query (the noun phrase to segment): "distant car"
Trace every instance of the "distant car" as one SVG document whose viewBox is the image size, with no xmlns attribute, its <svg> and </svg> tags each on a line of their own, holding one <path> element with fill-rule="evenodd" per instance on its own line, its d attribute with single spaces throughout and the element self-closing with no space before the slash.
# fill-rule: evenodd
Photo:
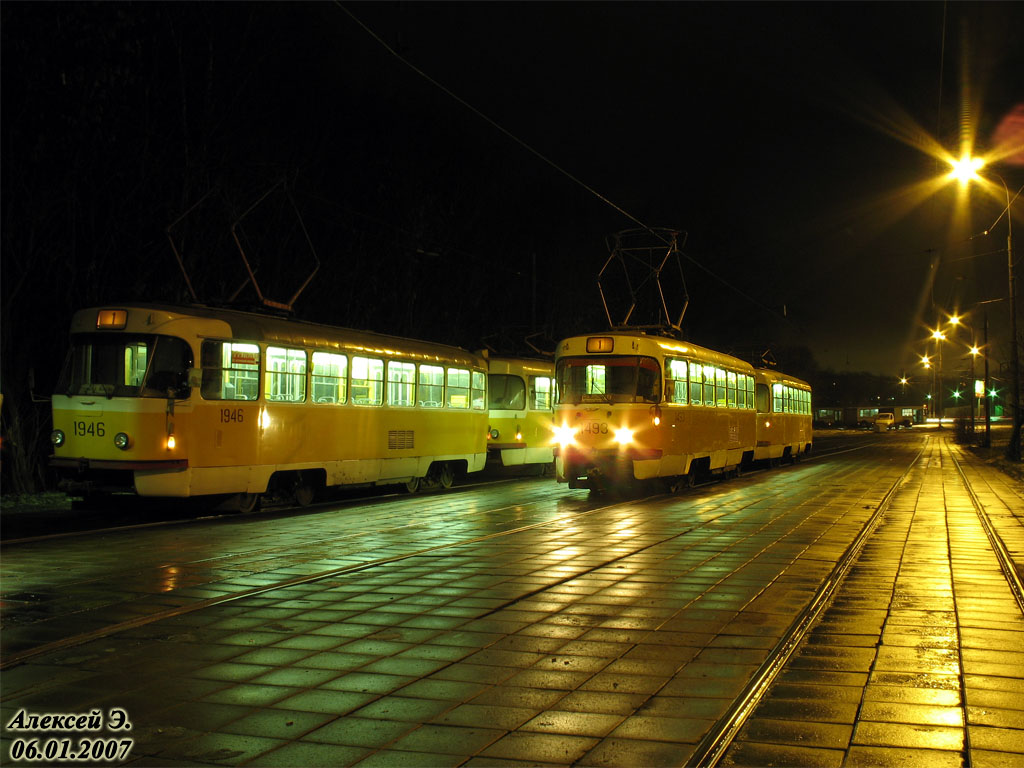
<svg viewBox="0 0 1024 768">
<path fill-rule="evenodd" d="M 879 413 L 875 420 L 875 431 L 879 432 L 889 430 L 895 428 L 895 419 L 893 413 Z"/>
</svg>

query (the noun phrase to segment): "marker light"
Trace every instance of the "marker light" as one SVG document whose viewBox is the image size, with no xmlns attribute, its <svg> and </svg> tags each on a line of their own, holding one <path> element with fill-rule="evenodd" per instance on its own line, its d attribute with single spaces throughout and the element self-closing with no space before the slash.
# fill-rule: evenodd
<svg viewBox="0 0 1024 768">
<path fill-rule="evenodd" d="M 167 446 L 167 450 L 174 450 L 176 446 L 176 440 L 174 435 L 170 434 L 167 438 L 166 444 Z"/>
<path fill-rule="evenodd" d="M 522 439 L 522 435 L 521 431 L 517 430 L 515 437 L 516 441 L 521 441 Z"/>
<path fill-rule="evenodd" d="M 60 447 L 65 443 L 66 437 L 64 432 L 60 429 L 56 429 L 51 432 L 50 439 L 52 444 L 56 447 Z"/>
<path fill-rule="evenodd" d="M 563 425 L 559 426 L 557 424 L 554 428 L 555 442 L 564 447 L 574 442 L 574 430 L 570 427 Z"/>
<path fill-rule="evenodd" d="M 130 438 L 125 432 L 120 432 L 115 435 L 113 441 L 115 446 L 121 450 L 127 450 L 130 445 Z"/>
<path fill-rule="evenodd" d="M 497 440 L 500 434 L 498 429 L 493 428 L 488 431 L 488 439 Z"/>
<path fill-rule="evenodd" d="M 127 310 L 99 310 L 97 314 L 96 327 L 106 329 L 125 329 L 127 320 Z"/>
<path fill-rule="evenodd" d="M 657 405 L 653 405 L 649 410 L 650 415 L 654 426 L 660 426 L 661 408 Z"/>
<path fill-rule="evenodd" d="M 765 424 L 765 428 L 770 428 L 771 424 L 771 422 L 770 421 L 766 421 Z"/>
<path fill-rule="evenodd" d="M 633 434 L 633 430 L 627 427 L 622 427 L 615 430 L 614 435 L 615 441 L 621 445 L 627 445 L 632 442 Z"/>
</svg>

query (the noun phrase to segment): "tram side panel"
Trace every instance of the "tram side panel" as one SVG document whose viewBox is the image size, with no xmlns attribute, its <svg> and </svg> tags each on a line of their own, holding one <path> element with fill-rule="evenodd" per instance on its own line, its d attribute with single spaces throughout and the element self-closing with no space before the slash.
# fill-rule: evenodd
<svg viewBox="0 0 1024 768">
<path fill-rule="evenodd" d="M 776 462 L 783 459 L 797 459 L 810 451 L 813 444 L 811 389 L 806 382 L 776 371 L 758 370 L 756 374 L 757 384 L 757 445 L 754 456 L 755 460 Z"/>
<path fill-rule="evenodd" d="M 326 484 L 401 482 L 426 475 L 433 462 L 445 462 L 472 472 L 483 468 L 486 455 L 485 375 L 483 361 L 457 349 L 325 327 L 323 339 L 310 338 L 310 325 L 246 315 L 241 325 L 256 329 L 261 341 L 234 341 L 241 312 L 150 305 L 117 309 L 82 310 L 72 322 L 73 348 L 62 389 L 53 399 L 53 464 L 64 476 L 64 487 L 74 494 L 126 489 L 148 497 L 265 492 L 274 472 L 323 471 Z M 361 350 L 369 344 L 392 347 L 390 356 L 432 361 L 430 365 L 407 362 L 396 364 L 399 373 L 386 382 L 382 372 L 372 383 L 380 390 L 375 405 L 356 405 L 348 394 L 367 381 L 342 375 L 316 375 L 318 354 L 347 361 L 350 356 L 337 352 L 347 343 Z M 268 343 L 261 338 L 275 335 L 331 346 L 331 353 L 293 345 L 273 347 L 291 366 L 268 372 Z M 405 394 L 400 407 L 383 398 L 385 385 Z M 413 379 L 419 369 L 435 377 L 417 390 Z M 456 356 L 447 367 L 437 364 L 444 354 Z M 413 400 L 415 392 L 423 393 L 429 400 Z M 377 361 L 383 371 L 385 354 Z"/>
</svg>

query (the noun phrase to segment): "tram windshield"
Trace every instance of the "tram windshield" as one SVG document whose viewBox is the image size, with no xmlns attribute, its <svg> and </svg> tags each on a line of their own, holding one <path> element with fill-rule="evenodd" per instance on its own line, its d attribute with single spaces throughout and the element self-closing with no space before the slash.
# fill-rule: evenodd
<svg viewBox="0 0 1024 768">
<path fill-rule="evenodd" d="M 506 374 L 488 374 L 488 389 L 489 409 L 496 410 L 524 410 L 526 406 L 526 392 L 524 380 L 518 376 Z"/>
<path fill-rule="evenodd" d="M 191 348 L 183 339 L 169 336 L 119 333 L 115 334 L 77 334 L 72 337 L 72 347 L 56 390 L 58 394 L 115 397 L 172 397 L 183 399 L 189 396 L 188 372 L 194 363 Z"/>
<path fill-rule="evenodd" d="M 597 358 L 589 356 L 563 358 L 558 361 L 556 369 L 557 399 L 558 404 L 577 404 L 591 402 L 615 403 L 658 402 L 660 398 L 660 367 L 654 358 L 642 356 L 613 356 Z"/>
</svg>

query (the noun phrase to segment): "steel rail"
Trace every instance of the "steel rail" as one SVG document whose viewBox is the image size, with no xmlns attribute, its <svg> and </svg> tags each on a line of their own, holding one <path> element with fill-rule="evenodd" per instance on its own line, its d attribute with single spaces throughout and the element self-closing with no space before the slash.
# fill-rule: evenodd
<svg viewBox="0 0 1024 768">
<path fill-rule="evenodd" d="M 592 515 L 623 505 L 668 496 L 660 493 L 645 497 L 625 499 L 583 511 L 576 511 L 527 525 L 425 548 L 414 551 L 287 579 L 275 583 L 189 603 L 53 641 L 22 651 L 4 655 L 0 660 L 0 671 L 16 666 L 41 655 L 67 649 L 156 622 L 275 590 L 331 578 L 380 566 L 414 557 L 419 557 L 442 550 L 511 535 L 543 526 L 554 525 Z M 691 532 L 718 519 L 718 514 L 697 526 L 669 537 Z M 199 518 L 205 522 L 215 521 L 219 518 Z M 262 551 L 271 551 L 284 547 L 272 547 Z M 133 527 L 125 525 L 118 530 Z M 180 524 L 190 521 L 176 521 Z"/>
<path fill-rule="evenodd" d="M 1008 586 L 1020 609 L 1024 614 L 1024 585 L 1005 544 L 993 525 L 987 512 L 974 490 L 954 452 L 950 450 L 950 455 L 959 474 L 977 515 L 986 534 L 998 563 L 1007 581 Z"/>
<path fill-rule="evenodd" d="M 279 589 L 336 577 L 416 557 L 420 557 L 442 550 L 468 545 L 518 533 L 540 527 L 559 524 L 646 499 L 627 499 L 610 504 L 582 511 L 576 511 L 527 525 L 452 542 L 441 544 L 383 558 L 372 559 L 361 563 L 294 577 L 270 584 L 239 591 L 231 594 L 201 600 L 63 638 L 19 652 L 5 655 L 0 661 L 0 671 L 16 666 L 36 657 L 52 652 L 63 650 L 162 620 L 172 618 L 237 600 L 255 596 Z M 720 516 L 715 516 L 706 522 L 711 522 Z M 656 498 L 664 494 L 659 494 L 648 498 Z"/>
<path fill-rule="evenodd" d="M 844 577 L 856 561 L 869 537 L 873 532 L 898 491 L 927 448 L 926 442 L 903 473 L 893 483 L 874 511 L 805 607 L 796 617 L 728 709 L 713 725 L 697 745 L 690 757 L 685 763 L 685 768 L 712 768 L 718 764 L 748 718 L 772 684 L 815 621 L 828 606 Z"/>
</svg>

